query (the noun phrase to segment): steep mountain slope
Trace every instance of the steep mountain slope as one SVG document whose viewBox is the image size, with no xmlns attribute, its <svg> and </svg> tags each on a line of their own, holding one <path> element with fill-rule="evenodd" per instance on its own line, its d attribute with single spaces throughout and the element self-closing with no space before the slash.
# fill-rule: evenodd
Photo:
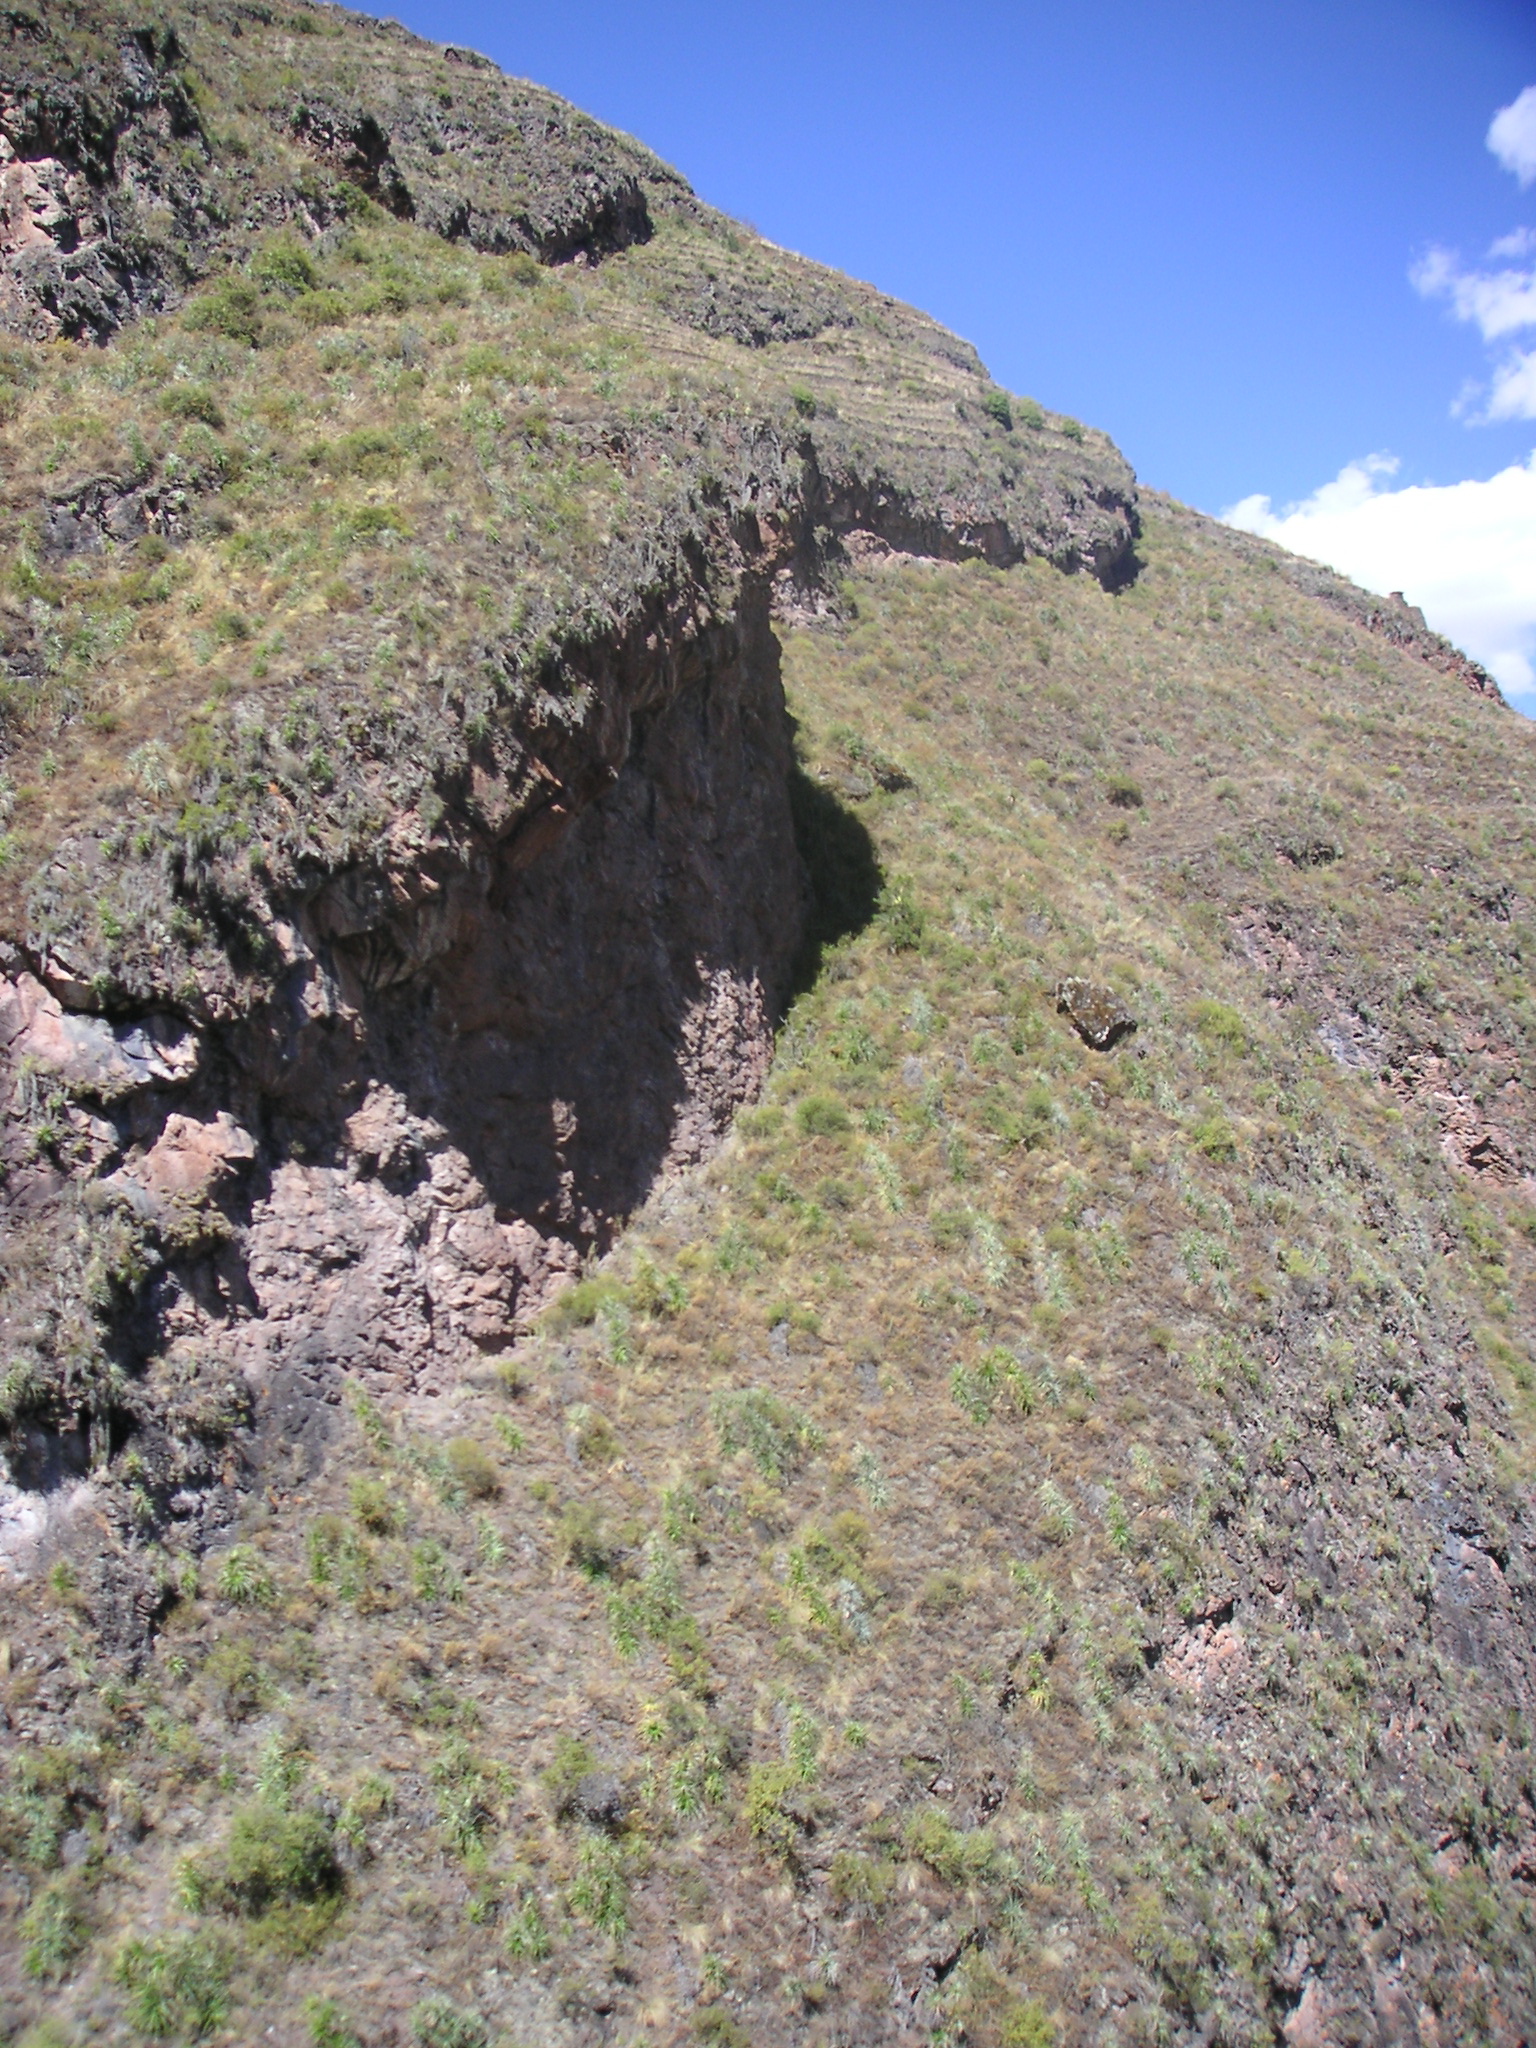
<svg viewBox="0 0 1536 2048">
<path fill-rule="evenodd" d="M 1536 1154 L 1530 1095 L 1536 741 L 1480 672 L 1411 614 L 1142 490 L 1104 436 L 995 388 L 971 349 L 916 313 L 723 221 L 645 151 L 475 59 L 335 9 L 224 4 L 141 17 L 97 4 L 0 21 L 3 768 L 1 1405 L 7 1430 L 0 2025 L 30 2044 L 156 2038 L 291 2042 L 1520 2042 L 1535 2028 L 1532 1503 Z"/>
</svg>

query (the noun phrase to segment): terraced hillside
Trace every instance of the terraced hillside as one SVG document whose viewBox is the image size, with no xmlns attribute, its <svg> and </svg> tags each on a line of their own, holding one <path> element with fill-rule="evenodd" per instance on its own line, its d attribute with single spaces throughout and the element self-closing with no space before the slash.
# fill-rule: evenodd
<svg viewBox="0 0 1536 2048">
<path fill-rule="evenodd" d="M 95 3 L 0 20 L 0 923 L 2 1565 L 0 2031 L 19 2042 L 540 2043 L 1520 2043 L 1535 2029 L 1532 1482 L 1536 1437 L 1536 1136 L 1530 1111 L 1536 742 L 1481 673 L 1412 614 L 1141 489 L 1105 436 L 996 386 L 963 341 L 714 214 L 647 152 L 478 60 L 328 7 L 220 4 L 139 16 Z"/>
</svg>

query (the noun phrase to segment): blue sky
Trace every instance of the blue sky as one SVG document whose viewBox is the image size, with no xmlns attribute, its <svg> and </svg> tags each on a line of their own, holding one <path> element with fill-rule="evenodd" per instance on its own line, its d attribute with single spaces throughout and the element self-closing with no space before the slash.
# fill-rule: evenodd
<svg viewBox="0 0 1536 2048">
<path fill-rule="evenodd" d="M 1249 499 L 1251 523 L 1274 520 L 1367 457 L 1396 462 L 1362 470 L 1366 498 L 1495 477 L 1532 456 L 1536 417 L 1482 418 L 1507 334 L 1489 344 L 1457 283 L 1491 263 L 1531 270 L 1536 252 L 1490 260 L 1490 245 L 1536 223 L 1536 194 L 1484 144 L 1492 117 L 1536 82 L 1536 3 L 1526 0 L 1099 0 L 1093 6 L 782 0 L 771 8 L 711 0 L 565 0 L 563 5 L 404 0 L 399 18 L 432 38 L 468 43 L 641 138 L 685 173 L 701 195 L 781 242 L 919 304 L 974 341 L 1000 382 L 1109 430 L 1144 479 L 1214 513 Z M 1421 492 L 1419 530 L 1439 503 Z M 1528 642 L 1536 662 L 1536 586 Z"/>
</svg>

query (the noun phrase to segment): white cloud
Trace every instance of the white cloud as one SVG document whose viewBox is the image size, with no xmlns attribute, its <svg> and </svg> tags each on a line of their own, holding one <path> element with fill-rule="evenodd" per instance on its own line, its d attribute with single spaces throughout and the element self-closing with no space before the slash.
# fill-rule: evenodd
<svg viewBox="0 0 1536 2048">
<path fill-rule="evenodd" d="M 1488 668 L 1519 707 L 1536 717 L 1536 457 L 1536 450 L 1528 463 L 1509 467 L 1485 481 L 1391 488 L 1397 461 L 1377 454 L 1350 464 L 1309 498 L 1275 513 L 1268 496 L 1252 495 L 1221 514 L 1227 523 L 1274 540 L 1384 595 L 1398 589 L 1422 609 L 1428 622 Z M 1536 388 L 1535 351 L 1530 383 Z"/>
<path fill-rule="evenodd" d="M 1536 419 L 1536 349 L 1512 354 L 1495 372 L 1487 406 L 1487 418 L 1492 419 Z"/>
<path fill-rule="evenodd" d="M 1516 176 L 1523 189 L 1536 181 L 1536 85 L 1526 87 L 1513 102 L 1495 113 L 1486 138 L 1487 146 L 1503 166 Z"/>
<path fill-rule="evenodd" d="M 1353 461 L 1306 499 L 1276 512 L 1269 497 L 1255 493 L 1220 515 L 1228 524 L 1275 540 L 1383 595 L 1401 590 L 1431 624 L 1485 666 L 1520 708 L 1536 718 L 1536 456 L 1483 481 L 1394 487 L 1397 459 L 1379 454 Z M 1458 252 L 1434 246 L 1411 268 L 1410 279 L 1421 296 L 1446 300 L 1455 319 L 1476 326 L 1486 344 L 1503 344 L 1486 388 L 1466 387 L 1452 410 L 1482 420 L 1536 419 L 1536 346 L 1511 345 L 1536 329 L 1536 227 L 1522 226 L 1493 242 L 1486 267 L 1464 267 Z M 1486 145 L 1524 188 L 1536 182 L 1536 91 L 1534 84 L 1494 114 Z"/>
<path fill-rule="evenodd" d="M 1490 270 L 1463 267 L 1458 253 L 1435 245 L 1410 269 L 1410 280 L 1422 297 L 1448 299 L 1454 318 L 1477 326 L 1485 342 L 1499 342 L 1536 327 L 1536 266 Z M 1464 388 L 1451 411 L 1478 424 L 1501 419 L 1536 418 L 1536 351 L 1513 350 L 1495 367 L 1482 412 L 1476 409 L 1485 392 L 1475 383 Z M 1487 135 L 1487 147 L 1524 187 L 1536 180 L 1536 86 L 1531 86 L 1495 115 Z M 1491 259 L 1520 264 L 1523 258 L 1536 258 L 1536 229 L 1524 225 L 1497 239 L 1488 251 Z"/>
<path fill-rule="evenodd" d="M 1503 341 L 1536 327 L 1536 262 L 1529 268 L 1503 268 L 1495 271 L 1463 269 L 1457 253 L 1434 246 L 1410 270 L 1410 280 L 1421 296 L 1447 298 L 1456 319 L 1476 325 L 1486 342 Z M 1486 393 L 1476 383 L 1466 386 L 1451 410 L 1474 421 L 1536 418 L 1536 352 L 1517 349 L 1507 352 L 1494 369 L 1482 411 L 1477 410 Z M 1495 242 L 1489 255 L 1509 257 L 1536 256 L 1536 230 L 1521 228 Z"/>
<path fill-rule="evenodd" d="M 1536 325 L 1536 266 L 1529 270 L 1506 269 L 1495 272 L 1462 270 L 1455 253 L 1436 246 L 1414 267 L 1409 276 L 1416 289 L 1425 297 L 1448 297 L 1457 320 L 1476 323 L 1485 340 L 1493 341 Z"/>
</svg>

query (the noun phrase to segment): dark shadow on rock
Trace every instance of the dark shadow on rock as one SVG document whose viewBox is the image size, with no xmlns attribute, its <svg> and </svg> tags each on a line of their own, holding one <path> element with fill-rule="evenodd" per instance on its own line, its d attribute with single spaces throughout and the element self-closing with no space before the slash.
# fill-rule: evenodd
<svg viewBox="0 0 1536 2048">
<path fill-rule="evenodd" d="M 795 765 L 789 780 L 789 800 L 796 845 L 808 878 L 810 898 L 802 940 L 791 970 L 790 995 L 797 995 L 811 986 L 819 974 L 824 949 L 868 927 L 878 907 L 884 879 L 873 840 L 859 817 L 831 791 Z"/>
<path fill-rule="evenodd" d="M 29 1419 L 14 1424 L 7 1452 L 10 1474 L 19 1488 L 40 1493 L 52 1493 L 69 1484 L 83 1479 L 89 1471 L 88 1430 L 82 1425 L 54 1430 Z"/>
<path fill-rule="evenodd" d="M 1119 594 L 1133 587 L 1147 564 L 1139 554 L 1133 541 L 1120 556 L 1102 572 L 1099 579 L 1104 590 L 1111 595 Z"/>
<path fill-rule="evenodd" d="M 748 617 L 735 644 L 716 648 L 676 694 L 636 718 L 618 779 L 528 861 L 514 839 L 493 857 L 482 902 L 452 945 L 416 977 L 369 996 L 367 1033 L 379 1071 L 467 1157 L 503 1223 L 521 1220 L 583 1249 L 605 1246 L 664 1171 L 709 1157 L 767 1074 L 774 1031 L 790 1000 L 816 978 L 825 949 L 867 925 L 876 912 L 883 880 L 873 841 L 856 813 L 796 766 L 768 619 Z"/>
<path fill-rule="evenodd" d="M 519 1220 L 583 1248 L 604 1245 L 665 1169 L 708 1157 L 765 1074 L 804 928 L 807 890 L 797 849 L 794 760 L 767 609 L 701 658 L 676 692 L 635 715 L 617 779 L 526 860 L 515 838 L 492 856 L 483 897 L 449 946 L 417 977 L 367 997 L 367 1036 L 380 1072 L 466 1156 L 504 1223 Z M 816 891 L 818 934 L 832 935 L 866 912 L 875 871 L 867 836 L 857 822 L 811 810 L 820 823 L 806 839 Z M 836 892 L 828 879 L 841 864 L 855 879 Z"/>
</svg>

